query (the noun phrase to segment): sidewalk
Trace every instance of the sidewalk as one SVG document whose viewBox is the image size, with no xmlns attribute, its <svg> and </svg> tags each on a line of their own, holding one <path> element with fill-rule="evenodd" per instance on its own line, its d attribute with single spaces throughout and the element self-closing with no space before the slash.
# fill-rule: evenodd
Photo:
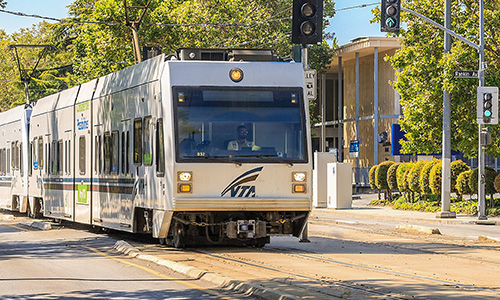
<svg viewBox="0 0 500 300">
<path fill-rule="evenodd" d="M 436 213 L 414 211 L 396 210 L 391 207 L 373 206 L 369 205 L 370 201 L 378 199 L 378 194 L 353 194 L 352 209 L 346 209 L 313 208 L 310 220 L 313 222 L 316 220 L 324 222 L 339 222 L 339 221 L 355 223 L 370 224 L 381 223 L 387 226 L 397 226 L 403 224 L 419 226 L 430 226 L 439 229 L 441 233 L 463 236 L 469 238 L 477 238 L 481 236 L 488 237 L 500 242 L 500 217 L 490 217 L 485 221 L 479 221 L 477 216 L 457 214 L 456 218 L 436 218 Z"/>
</svg>

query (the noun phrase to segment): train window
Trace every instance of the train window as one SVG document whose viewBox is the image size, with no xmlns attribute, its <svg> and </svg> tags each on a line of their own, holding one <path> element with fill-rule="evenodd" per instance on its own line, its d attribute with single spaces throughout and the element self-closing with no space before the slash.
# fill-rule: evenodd
<svg viewBox="0 0 500 300">
<path fill-rule="evenodd" d="M 48 165 L 47 166 L 46 170 L 46 174 L 50 174 L 51 163 L 50 162 L 50 152 L 51 154 L 50 149 L 51 151 L 50 147 L 50 143 L 46 143 L 46 161 Z"/>
<path fill-rule="evenodd" d="M 107 133 L 104 133 L 104 140 L 103 144 L 104 150 L 104 168 L 103 172 L 108 175 L 111 171 L 111 136 L 109 132 L 105 132 Z"/>
<path fill-rule="evenodd" d="M 156 129 L 156 168 L 157 176 L 163 176 L 165 171 L 164 142 L 163 122 L 162 119 L 158 119 Z"/>
<path fill-rule="evenodd" d="M 144 151 L 143 149 L 144 153 L 143 155 L 144 159 L 144 164 L 148 166 L 151 166 L 153 161 L 152 146 L 152 137 L 151 133 L 152 131 L 153 125 L 151 121 L 151 116 L 149 116 L 144 118 Z"/>
<path fill-rule="evenodd" d="M 16 169 L 15 160 L 16 162 L 15 156 L 16 150 L 16 146 L 15 148 L 16 143 L 14 142 L 12 142 L 11 145 L 11 151 L 12 155 L 11 158 L 11 162 L 12 170 L 15 170 Z"/>
<path fill-rule="evenodd" d="M 38 165 L 39 169 L 43 169 L 43 139 L 41 135 L 38 139 Z"/>
<path fill-rule="evenodd" d="M 99 136 L 95 136 L 95 144 L 94 142 L 95 147 L 94 152 L 95 150 L 95 157 L 94 155 L 95 164 L 94 169 L 96 174 L 98 174 L 99 166 L 99 151 L 100 147 L 99 142 Z"/>
<path fill-rule="evenodd" d="M 22 162 L 23 162 L 23 152 L 21 151 L 22 149 L 22 143 L 18 143 L 18 148 L 17 146 L 18 154 L 18 167 L 20 170 L 20 175 L 23 176 L 24 176 L 24 170 Z"/>
<path fill-rule="evenodd" d="M 59 140 L 57 144 L 58 152 L 57 150 L 58 157 L 57 155 L 58 160 L 56 164 L 57 168 L 57 174 L 62 175 L 63 171 L 64 156 L 63 147 L 63 141 L 61 140 Z"/>
<path fill-rule="evenodd" d="M 0 149 L 0 175 L 4 176 L 6 172 L 6 153 L 5 149 Z"/>
<path fill-rule="evenodd" d="M 10 173 L 10 165 L 9 160 L 11 159 L 9 159 L 11 155 L 10 149 L 8 147 L 6 150 L 6 157 L 5 161 L 6 173 Z"/>
<path fill-rule="evenodd" d="M 31 142 L 29 146 L 28 159 L 28 176 L 30 176 L 32 175 L 33 167 L 33 156 L 35 152 L 34 150 L 35 146 L 35 141 Z"/>
<path fill-rule="evenodd" d="M 80 175 L 85 175 L 86 171 L 86 140 L 85 136 L 80 136 L 79 141 L 79 171 Z"/>
<path fill-rule="evenodd" d="M 142 158 L 143 154 L 142 147 L 142 118 L 138 118 L 134 120 L 134 164 L 137 165 L 141 165 L 142 163 Z"/>
<path fill-rule="evenodd" d="M 51 174 L 53 174 L 53 175 L 57 173 L 57 165 L 56 158 L 58 157 L 57 152 L 57 141 L 52 141 L 52 153 L 50 162 L 51 170 Z"/>
<path fill-rule="evenodd" d="M 111 134 L 111 173 L 114 174 L 118 174 L 119 170 L 118 171 L 119 165 L 119 132 L 114 130 Z"/>
<path fill-rule="evenodd" d="M 128 174 L 129 170 L 128 168 L 129 164 L 129 131 L 123 132 L 122 133 L 122 143 L 121 147 L 122 153 L 122 173 L 124 174 Z"/>
<path fill-rule="evenodd" d="M 67 171 L 66 171 L 69 176 L 71 173 L 70 163 L 71 149 L 71 142 L 69 139 L 67 142 L 66 159 L 66 167 Z"/>
<path fill-rule="evenodd" d="M 31 174 L 31 169 L 38 169 L 37 150 L 37 138 L 34 138 L 32 142 L 30 144 L 31 146 L 29 156 L 29 162 L 30 176 Z"/>
</svg>

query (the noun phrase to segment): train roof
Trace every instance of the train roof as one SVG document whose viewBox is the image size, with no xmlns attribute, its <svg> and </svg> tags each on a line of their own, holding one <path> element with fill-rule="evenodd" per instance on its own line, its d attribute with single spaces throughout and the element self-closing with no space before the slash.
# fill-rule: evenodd
<svg viewBox="0 0 500 300">
<path fill-rule="evenodd" d="M 25 110 L 26 105 L 20 105 L 9 110 L 2 112 L 0 112 L 0 125 L 2 125 L 21 120 L 21 118 Z"/>
</svg>

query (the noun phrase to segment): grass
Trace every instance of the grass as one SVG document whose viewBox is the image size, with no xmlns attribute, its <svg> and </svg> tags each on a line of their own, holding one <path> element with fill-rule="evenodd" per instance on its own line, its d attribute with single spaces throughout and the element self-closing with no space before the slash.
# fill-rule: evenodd
<svg viewBox="0 0 500 300">
<path fill-rule="evenodd" d="M 369 205 L 382 206 L 391 206 L 395 209 L 402 210 L 407 210 L 429 212 L 437 212 L 441 211 L 440 200 L 437 195 L 430 195 L 425 198 L 418 195 L 412 197 L 407 193 L 400 196 L 396 194 L 393 195 L 393 202 L 385 199 L 371 201 Z M 458 214 L 463 214 L 472 215 L 477 214 L 477 199 L 459 199 L 455 197 L 452 197 L 450 205 L 450 210 Z M 500 216 L 500 198 L 495 198 L 495 207 L 486 209 L 486 214 L 490 216 Z M 485 201 L 489 206 L 489 198 Z"/>
</svg>

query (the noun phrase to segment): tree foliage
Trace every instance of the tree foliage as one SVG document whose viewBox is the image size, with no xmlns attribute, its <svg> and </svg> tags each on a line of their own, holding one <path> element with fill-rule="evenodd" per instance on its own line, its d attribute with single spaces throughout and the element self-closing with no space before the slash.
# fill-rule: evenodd
<svg viewBox="0 0 500 300">
<path fill-rule="evenodd" d="M 388 169 L 387 176 L 387 182 L 390 190 L 398 190 L 397 181 L 397 170 L 401 163 L 395 163 Z"/>
<path fill-rule="evenodd" d="M 451 170 L 451 191 L 454 192 L 458 192 L 456 187 L 458 176 L 462 173 L 470 170 L 470 168 L 466 163 L 461 160 L 457 160 L 452 162 L 450 166 Z"/>
<path fill-rule="evenodd" d="M 473 171 L 469 170 L 459 174 L 456 181 L 455 189 L 457 190 L 457 194 L 461 196 L 462 195 L 468 195 L 472 194 L 469 184 L 470 177 Z"/>
<path fill-rule="evenodd" d="M 423 169 L 427 162 L 425 161 L 420 161 L 416 163 L 415 163 L 410 171 L 409 170 L 408 177 L 408 185 L 411 191 L 416 192 L 414 193 L 419 193 L 421 192 L 420 185 L 420 179 L 421 173 Z"/>
<path fill-rule="evenodd" d="M 441 164 L 441 160 L 437 159 L 433 159 L 433 160 L 426 162 L 426 163 L 423 167 L 421 172 L 419 181 L 421 194 L 422 193 L 426 195 L 431 194 L 432 194 L 432 191 L 430 185 L 429 178 L 431 170 L 436 164 Z"/>
<path fill-rule="evenodd" d="M 171 53 L 180 48 L 196 47 L 201 48 L 269 48 L 275 50 L 281 57 L 290 55 L 292 46 L 290 42 L 292 0 L 276 0 L 272 1 L 260 0 L 207 0 L 203 1 L 193 0 L 182 1 L 172 0 L 164 1 L 153 1 L 138 31 L 140 46 L 153 46 L 160 47 L 164 53 Z M 79 77 L 88 80 L 128 66 L 134 63 L 131 30 L 123 24 L 125 20 L 125 10 L 122 0 L 75 0 L 70 6 L 70 14 L 79 19 L 96 23 L 71 25 L 75 38 L 75 69 Z M 317 68 L 321 71 L 329 63 L 325 55 L 332 51 L 325 42 L 323 45 L 311 47 L 311 64 L 321 62 Z M 332 0 L 326 0 L 325 5 L 325 17 L 332 17 L 334 13 L 334 4 Z M 127 0 L 127 6 L 143 5 L 145 0 Z M 137 20 L 140 11 L 129 10 L 130 20 Z"/>
<path fill-rule="evenodd" d="M 451 97 L 451 148 L 462 152 L 470 157 L 477 155 L 477 128 L 475 107 L 477 80 L 454 78 L 454 70 L 477 70 L 479 64 L 477 51 L 460 40 L 452 38 L 451 52 L 444 54 L 444 36 L 443 32 L 419 18 L 408 13 L 402 13 L 401 18 L 407 24 L 400 32 L 401 48 L 389 59 L 395 69 L 400 71 L 397 75 L 397 80 L 392 84 L 400 95 L 404 114 L 399 123 L 406 134 L 407 141 L 402 142 L 402 150 L 407 153 L 425 153 L 440 152 L 442 135 L 442 115 L 443 89 L 449 90 Z M 498 1 L 485 1 L 485 56 L 488 68 L 485 73 L 486 86 L 500 86 L 500 53 L 498 45 L 500 38 L 500 13 Z M 479 3 L 474 0 L 453 0 L 451 10 L 452 30 L 474 43 L 479 45 Z M 404 0 L 402 5 L 423 15 L 439 23 L 444 25 L 444 1 L 416 0 Z M 487 153 L 500 157 L 500 140 L 495 139 L 494 144 L 488 148 Z M 492 126 L 493 135 L 500 135 L 500 126 Z"/>
</svg>

